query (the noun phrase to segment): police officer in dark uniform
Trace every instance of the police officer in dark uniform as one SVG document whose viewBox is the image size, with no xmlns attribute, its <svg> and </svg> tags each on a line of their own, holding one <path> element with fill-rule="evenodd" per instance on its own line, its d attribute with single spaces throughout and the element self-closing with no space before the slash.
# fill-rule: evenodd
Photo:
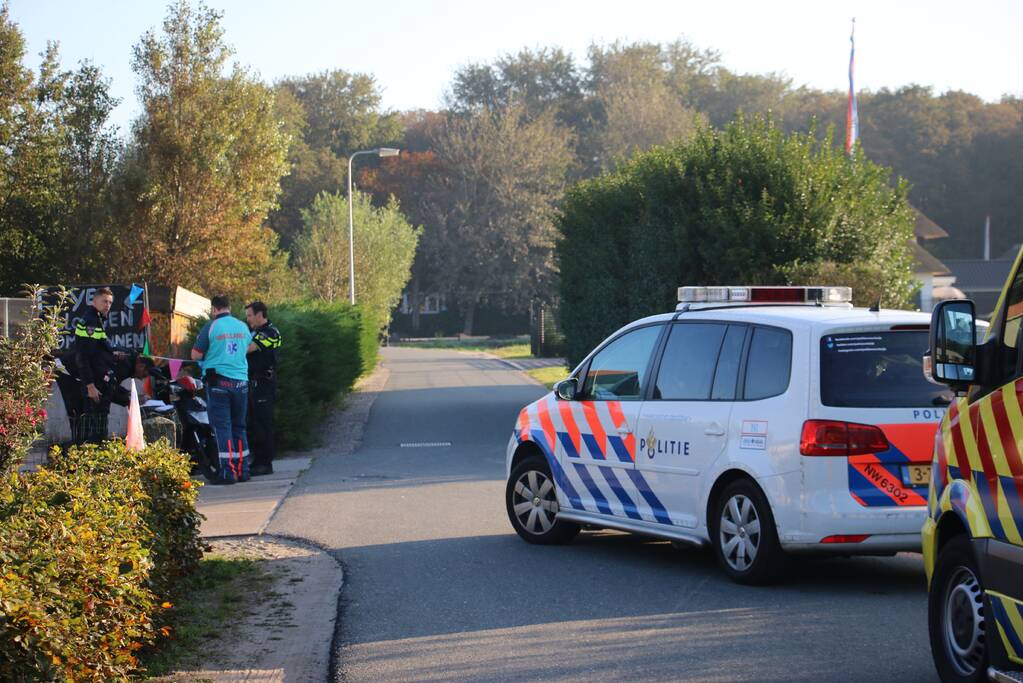
<svg viewBox="0 0 1023 683">
<path fill-rule="evenodd" d="M 260 301 L 254 301 L 246 306 L 246 318 L 253 335 L 248 348 L 248 369 L 250 382 L 248 432 L 250 450 L 253 456 L 252 475 L 263 475 L 273 473 L 272 462 L 275 454 L 273 420 L 276 386 L 276 373 L 277 357 L 282 341 L 280 332 L 268 319 L 266 305 Z"/>
<path fill-rule="evenodd" d="M 107 319 L 113 300 L 113 293 L 108 287 L 96 289 L 90 306 L 79 321 L 75 322 L 73 351 L 74 365 L 83 398 L 81 415 L 71 416 L 73 437 L 76 443 L 90 442 L 99 443 L 107 437 L 110 402 L 127 405 L 126 393 L 120 385 L 119 361 L 123 360 L 124 354 L 114 350 L 106 334 Z"/>
</svg>

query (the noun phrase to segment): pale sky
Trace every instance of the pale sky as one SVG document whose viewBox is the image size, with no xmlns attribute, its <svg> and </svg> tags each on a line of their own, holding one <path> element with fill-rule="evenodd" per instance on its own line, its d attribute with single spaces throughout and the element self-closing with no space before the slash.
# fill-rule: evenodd
<svg viewBox="0 0 1023 683">
<path fill-rule="evenodd" d="M 1019 0 L 882 0 L 836 2 L 825 0 L 749 0 L 656 2 L 649 0 L 518 0 L 501 3 L 483 0 L 385 0 L 381 2 L 322 0 L 211 0 L 206 4 L 223 11 L 227 42 L 235 48 L 235 58 L 268 81 L 335 68 L 375 75 L 387 109 L 438 108 L 455 70 L 466 63 L 487 61 L 525 47 L 560 46 L 584 61 L 588 44 L 618 41 L 668 42 L 683 36 L 699 47 L 718 49 L 727 68 L 744 73 L 780 72 L 800 85 L 844 91 L 847 87 L 850 20 L 856 16 L 856 89 L 894 88 L 911 83 L 933 86 L 937 92 L 959 88 L 993 102 L 1005 94 L 1023 95 L 1023 1 Z M 130 50 L 145 30 L 160 26 L 167 4 L 150 0 L 8 0 L 11 16 L 27 38 L 27 64 L 35 69 L 47 40 L 59 41 L 65 69 L 86 58 L 100 65 L 122 103 L 113 119 L 124 130 L 138 109 Z"/>
</svg>

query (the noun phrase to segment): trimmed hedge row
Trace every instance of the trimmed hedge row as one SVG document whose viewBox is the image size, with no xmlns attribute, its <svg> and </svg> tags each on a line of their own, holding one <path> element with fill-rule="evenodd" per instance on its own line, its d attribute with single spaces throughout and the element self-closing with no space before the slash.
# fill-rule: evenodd
<svg viewBox="0 0 1023 683">
<path fill-rule="evenodd" d="M 195 569 L 204 550 L 199 535 L 200 516 L 195 509 L 197 490 L 189 478 L 190 461 L 162 441 L 139 452 L 127 451 L 123 442 L 115 441 L 99 446 L 76 447 L 63 454 L 53 451 L 50 465 L 33 473 L 12 474 L 0 482 L 0 680 L 122 680 L 138 670 L 136 651 L 155 640 L 160 632 L 160 612 L 170 608 L 175 579 Z"/>
<path fill-rule="evenodd" d="M 317 426 L 329 409 L 335 406 L 339 397 L 350 391 L 359 377 L 376 365 L 378 350 L 378 324 L 363 308 L 343 303 L 309 302 L 275 306 L 270 312 L 270 318 L 281 331 L 283 343 L 279 354 L 275 428 L 278 445 L 283 448 L 305 448 L 315 444 Z"/>
</svg>

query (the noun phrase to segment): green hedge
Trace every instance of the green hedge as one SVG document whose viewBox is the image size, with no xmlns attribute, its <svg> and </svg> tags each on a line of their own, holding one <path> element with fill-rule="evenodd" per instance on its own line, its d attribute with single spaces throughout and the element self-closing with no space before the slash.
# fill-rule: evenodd
<svg viewBox="0 0 1023 683">
<path fill-rule="evenodd" d="M 362 307 L 340 302 L 306 301 L 275 305 L 269 309 L 269 319 L 281 331 L 282 343 L 278 356 L 278 380 L 275 413 L 275 435 L 278 448 L 307 448 L 315 444 L 318 425 L 329 410 L 336 405 L 339 398 L 350 391 L 359 377 L 376 366 L 379 346 L 379 327 L 376 320 Z M 197 320 L 190 329 L 190 347 L 194 341 L 205 320 Z"/>
<path fill-rule="evenodd" d="M 279 353 L 275 429 L 278 446 L 282 448 L 305 448 L 315 444 L 317 427 L 324 416 L 344 394 L 350 391 L 359 377 L 375 367 L 378 350 L 378 325 L 362 308 L 342 303 L 310 302 L 275 306 L 269 317 L 280 330 L 283 342 Z"/>
<path fill-rule="evenodd" d="M 566 337 L 569 366 L 574 365 L 611 332 L 634 319 L 675 309 L 677 287 L 685 285 L 800 284 L 855 285 L 854 296 L 860 305 L 883 293 L 885 307 L 907 306 L 914 288 L 908 243 L 912 236 L 913 214 L 906 200 L 907 186 L 901 181 L 892 182 L 892 170 L 870 162 L 859 149 L 851 159 L 827 136 L 820 141 L 811 134 L 786 135 L 767 119 L 739 119 L 722 130 L 702 129 L 689 140 L 639 154 L 612 172 L 575 184 L 562 202 L 557 220 L 561 235 L 556 252 L 560 267 L 561 325 Z"/>
<path fill-rule="evenodd" d="M 136 652 L 159 636 L 163 610 L 172 609 L 174 579 L 196 568 L 203 549 L 198 533 L 200 518 L 194 507 L 197 491 L 189 478 L 189 461 L 162 441 L 138 453 L 127 450 L 122 442 L 114 441 L 100 447 L 90 446 L 51 456 L 52 464 L 33 473 L 12 474 L 0 482 L 0 680 L 110 680 L 126 678 L 138 670 Z"/>
</svg>

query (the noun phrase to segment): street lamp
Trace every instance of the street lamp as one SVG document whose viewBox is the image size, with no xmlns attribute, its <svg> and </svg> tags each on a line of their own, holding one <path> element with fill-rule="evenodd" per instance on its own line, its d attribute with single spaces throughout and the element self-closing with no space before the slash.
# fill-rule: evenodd
<svg viewBox="0 0 1023 683">
<path fill-rule="evenodd" d="M 349 218 L 349 270 L 350 304 L 355 305 L 354 247 L 353 232 L 352 176 L 352 162 L 356 156 L 374 154 L 380 157 L 390 157 L 399 155 L 400 150 L 396 148 L 390 148 L 382 147 L 369 150 L 365 150 L 354 152 L 348 159 L 348 196 Z"/>
</svg>

